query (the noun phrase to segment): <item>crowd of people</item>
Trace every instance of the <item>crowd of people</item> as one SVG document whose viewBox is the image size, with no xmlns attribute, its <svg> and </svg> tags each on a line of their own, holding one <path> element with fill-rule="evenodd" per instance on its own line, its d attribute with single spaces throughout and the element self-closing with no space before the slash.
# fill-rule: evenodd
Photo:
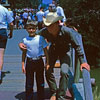
<svg viewBox="0 0 100 100">
<path fill-rule="evenodd" d="M 36 10 L 34 9 L 30 9 L 26 8 L 22 9 L 15 9 L 11 10 L 11 8 L 8 8 L 8 12 L 9 11 L 11 15 L 14 19 L 13 24 L 14 22 L 14 28 L 16 29 L 20 29 L 24 28 L 25 24 L 26 24 L 27 20 L 36 20 L 35 16 L 36 12 Z"/>
<path fill-rule="evenodd" d="M 17 29 L 21 28 L 25 28 L 30 36 L 25 37 L 21 43 L 19 43 L 19 46 L 22 51 L 22 72 L 25 73 L 26 77 L 26 83 L 25 87 L 26 95 L 26 100 L 33 100 L 33 94 L 34 76 L 34 72 L 36 72 L 37 92 L 37 94 L 38 100 L 44 100 L 44 65 L 42 57 L 46 55 L 45 74 L 46 80 L 49 86 L 51 93 L 51 95 L 50 100 L 66 100 L 66 91 L 68 86 L 69 74 L 69 69 L 71 60 L 70 57 L 71 54 L 70 49 L 70 45 L 74 48 L 78 57 L 80 61 L 80 67 L 81 71 L 84 68 L 90 71 L 90 67 L 87 63 L 85 59 L 85 56 L 84 51 L 80 43 L 80 35 L 75 29 L 67 27 L 65 24 L 67 19 L 66 18 L 63 11 L 62 7 L 58 6 L 55 0 L 53 0 L 52 4 L 49 5 L 48 10 L 44 12 L 43 7 L 40 7 L 40 10 L 36 12 L 33 10 L 24 9 L 24 12 L 17 13 L 16 11 L 12 13 L 10 8 L 7 10 L 6 8 L 0 5 L 0 76 L 0 82 L 2 79 L 2 75 L 1 70 L 2 72 L 3 61 L 4 51 L 6 47 L 7 39 L 12 37 L 13 29 L 13 22 Z M 59 59 L 61 68 L 60 75 L 61 75 L 59 85 L 59 89 L 57 89 L 57 86 L 55 78 L 53 72 L 54 74 L 54 66 L 57 59 Z M 7 28 L 7 24 L 5 23 L 9 23 L 10 34 L 9 32 L 8 36 L 6 30 Z M 2 12 L 5 10 L 7 12 L 6 13 Z M 38 26 L 38 30 L 36 33 L 37 28 Z M 49 47 L 48 46 L 48 42 L 49 44 L 50 42 Z M 4 10 L 1 10 L 1 9 L 5 9 Z M 26 64 L 25 62 L 26 59 Z"/>
<path fill-rule="evenodd" d="M 16 29 L 20 29 L 25 28 L 25 27 L 27 20 L 33 20 L 33 21 L 37 20 L 38 22 L 38 27 L 39 29 L 43 28 L 43 17 L 46 17 L 47 13 L 52 12 L 58 12 L 56 13 L 60 16 L 61 16 L 65 17 L 62 19 L 62 23 L 63 21 L 65 25 L 66 19 L 63 8 L 58 5 L 54 0 L 51 5 L 50 3 L 48 8 L 47 6 L 47 9 L 46 9 L 43 7 L 42 6 L 38 9 L 28 8 L 18 9 L 14 9 L 8 8 L 8 12 L 9 11 L 11 15 L 14 19 L 13 24 L 14 22 L 14 28 Z"/>
</svg>

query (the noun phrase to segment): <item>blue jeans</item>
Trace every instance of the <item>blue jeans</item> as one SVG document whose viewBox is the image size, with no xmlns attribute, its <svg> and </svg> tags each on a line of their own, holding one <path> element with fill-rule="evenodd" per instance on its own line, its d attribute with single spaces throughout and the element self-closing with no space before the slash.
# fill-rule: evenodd
<svg viewBox="0 0 100 100">
<path fill-rule="evenodd" d="M 36 79 L 37 89 L 37 94 L 38 100 L 44 100 L 44 66 L 43 59 L 42 58 L 38 60 L 32 60 L 29 58 L 27 58 L 26 65 L 26 100 L 33 100 L 33 93 L 34 79 L 34 72 L 36 72 L 36 77 L 35 75 Z"/>
</svg>

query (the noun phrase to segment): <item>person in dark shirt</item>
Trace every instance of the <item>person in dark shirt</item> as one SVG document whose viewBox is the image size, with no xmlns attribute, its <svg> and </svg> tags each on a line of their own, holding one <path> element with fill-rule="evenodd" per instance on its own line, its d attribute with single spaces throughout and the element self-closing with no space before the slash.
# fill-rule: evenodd
<svg viewBox="0 0 100 100">
<path fill-rule="evenodd" d="M 80 43 L 80 34 L 76 31 L 71 28 L 64 26 L 59 25 L 59 20 L 62 20 L 63 16 L 58 16 L 56 12 L 51 12 L 49 13 L 48 13 L 46 18 L 43 18 L 43 19 L 44 24 L 46 27 L 42 29 L 37 33 L 39 34 L 46 38 L 49 43 L 50 41 L 50 45 L 48 50 L 49 58 L 49 65 L 50 66 L 46 67 L 46 79 L 48 84 L 50 88 L 51 93 L 51 97 L 50 100 L 65 100 L 67 87 L 68 87 L 69 71 L 70 64 L 71 60 L 70 57 L 71 53 L 70 50 L 70 46 L 72 46 L 75 50 L 78 57 L 80 61 L 81 65 L 80 69 L 82 70 L 84 68 L 90 71 L 90 67 L 87 63 L 85 57 L 84 51 Z M 60 80 L 58 93 L 57 91 L 57 87 L 54 75 L 53 74 L 53 70 L 55 63 L 58 58 L 60 61 L 61 68 L 60 75 L 61 75 Z M 20 42 L 19 46 L 22 50 L 26 49 L 26 46 L 21 43 Z"/>
</svg>

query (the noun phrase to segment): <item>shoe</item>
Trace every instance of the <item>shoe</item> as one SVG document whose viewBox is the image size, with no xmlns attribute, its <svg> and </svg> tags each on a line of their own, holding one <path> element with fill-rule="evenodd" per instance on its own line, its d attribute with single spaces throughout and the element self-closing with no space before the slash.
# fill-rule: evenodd
<svg viewBox="0 0 100 100">
<path fill-rule="evenodd" d="M 52 96 L 51 96 L 50 100 L 56 100 L 56 96 L 54 95 Z"/>
</svg>

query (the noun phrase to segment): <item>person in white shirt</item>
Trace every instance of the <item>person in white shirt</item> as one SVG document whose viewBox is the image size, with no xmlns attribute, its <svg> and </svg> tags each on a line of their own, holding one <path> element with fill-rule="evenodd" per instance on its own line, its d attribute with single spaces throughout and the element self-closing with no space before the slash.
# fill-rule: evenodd
<svg viewBox="0 0 100 100">
<path fill-rule="evenodd" d="M 46 18 L 47 14 L 50 12 L 56 12 L 56 8 L 55 4 L 49 4 L 48 11 L 47 9 L 44 13 L 44 17 Z"/>
<path fill-rule="evenodd" d="M 38 28 L 39 30 L 43 28 L 43 18 L 44 16 L 43 7 L 40 7 L 40 12 L 39 10 L 36 14 L 36 19 L 38 22 Z"/>
<path fill-rule="evenodd" d="M 10 7 L 9 9 L 8 7 L 8 10 L 10 13 L 13 18 L 13 12 Z"/>
<path fill-rule="evenodd" d="M 7 8 L 3 7 L 0 3 L 0 83 L 2 83 L 2 74 L 1 70 L 2 72 L 3 62 L 4 53 L 6 46 L 8 37 L 11 38 L 12 38 L 13 34 L 13 20 L 14 20 L 10 14 Z M 9 24 L 9 28 L 10 32 L 8 34 L 6 30 L 7 30 L 7 24 Z"/>
<path fill-rule="evenodd" d="M 24 25 L 24 29 L 26 24 L 27 23 L 28 17 L 28 13 L 26 9 L 25 8 L 23 15 Z"/>
<path fill-rule="evenodd" d="M 52 2 L 53 5 L 54 3 L 56 7 L 56 11 L 59 16 L 63 16 L 63 18 L 60 23 L 61 25 L 65 25 L 66 21 L 67 20 L 65 15 L 64 12 L 63 8 L 57 4 L 58 3 L 54 0 Z"/>
</svg>

